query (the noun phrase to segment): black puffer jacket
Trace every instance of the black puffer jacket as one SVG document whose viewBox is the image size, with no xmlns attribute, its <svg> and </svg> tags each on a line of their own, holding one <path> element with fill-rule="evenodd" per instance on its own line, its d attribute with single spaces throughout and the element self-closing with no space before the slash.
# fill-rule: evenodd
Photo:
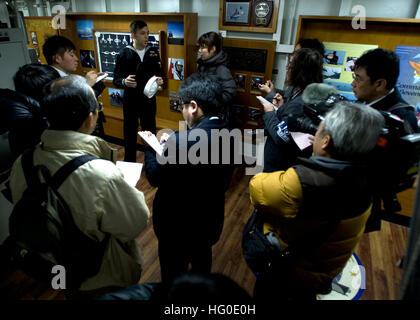
<svg viewBox="0 0 420 320">
<path fill-rule="evenodd" d="M 214 76 L 216 80 L 222 84 L 223 90 L 223 101 L 225 105 L 232 104 L 236 96 L 237 92 L 237 87 L 235 82 L 227 66 L 228 61 L 228 57 L 226 53 L 221 50 L 219 53 L 207 60 L 202 60 L 200 57 L 197 62 L 198 64 L 198 72 L 202 72 L 208 75 Z"/>
<path fill-rule="evenodd" d="M 40 137 L 42 133 L 47 127 L 47 121 L 41 114 L 39 102 L 28 96 L 9 89 L 0 89 L 0 104 L 1 110 L 0 125 L 1 133 L 9 131 L 9 143 L 12 154 L 16 158 L 26 149 L 35 145 L 40 141 Z"/>
</svg>

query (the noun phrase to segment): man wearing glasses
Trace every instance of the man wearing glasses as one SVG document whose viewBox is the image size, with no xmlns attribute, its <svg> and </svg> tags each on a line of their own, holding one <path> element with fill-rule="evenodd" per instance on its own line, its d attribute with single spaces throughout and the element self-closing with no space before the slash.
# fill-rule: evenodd
<svg viewBox="0 0 420 320">
<path fill-rule="evenodd" d="M 188 126 L 188 130 L 162 138 L 166 140 L 163 156 L 168 160 L 164 165 L 151 150 L 145 152 L 145 167 L 146 175 L 150 184 L 158 188 L 153 203 L 153 227 L 159 242 L 158 249 L 161 270 L 162 282 L 169 282 L 179 274 L 188 271 L 189 263 L 194 272 L 210 273 L 212 262 L 212 247 L 218 240 L 222 232 L 224 220 L 225 193 L 229 187 L 232 175 L 233 167 L 232 154 L 229 161 L 224 162 L 224 151 L 233 152 L 233 147 L 229 148 L 229 143 L 223 144 L 217 134 L 223 132 L 228 135 L 227 123 L 221 119 L 222 105 L 222 88 L 219 82 L 203 74 L 195 73 L 185 80 L 180 86 L 178 95 L 181 99 L 182 114 Z"/>
<path fill-rule="evenodd" d="M 60 194 L 68 205 L 76 225 L 81 231 L 94 240 L 102 241 L 109 235 L 99 271 L 97 274 L 85 280 L 73 297 L 89 298 L 101 296 L 108 291 L 138 283 L 142 270 L 140 249 L 135 239 L 147 225 L 150 215 L 143 193 L 126 183 L 122 173 L 114 164 L 117 154 L 116 150 L 110 148 L 105 140 L 91 135 L 95 127 L 101 107 L 98 103 L 92 89 L 83 77 L 72 75 L 57 79 L 47 86 L 45 96 L 41 106 L 51 126 L 41 134 L 41 142 L 34 151 L 33 158 L 34 165 L 44 165 L 53 174 L 71 160 L 81 155 L 90 154 L 97 158 L 84 164 L 71 173 L 58 189 Z M 14 163 L 11 173 L 10 181 L 13 203 L 18 203 L 27 187 L 27 183 L 22 167 L 21 156 Z"/>
<path fill-rule="evenodd" d="M 415 133 L 419 132 L 413 107 L 407 104 L 403 99 L 395 86 L 399 75 L 399 60 L 397 55 L 393 51 L 379 48 L 365 52 L 356 62 L 355 66 L 352 85 L 354 94 L 359 101 L 380 111 L 387 111 L 397 116 L 404 121 L 404 126 L 406 133 Z M 397 212 L 401 210 L 396 195 L 396 190 L 393 182 L 396 163 L 395 157 L 404 157 L 404 155 L 395 155 L 392 153 L 382 153 L 376 152 L 371 155 L 370 160 L 372 165 L 371 176 L 372 186 L 374 193 L 374 198 L 371 216 L 367 222 L 365 232 L 380 230 L 381 226 L 382 208 L 382 203 L 386 211 Z"/>
<path fill-rule="evenodd" d="M 406 122 L 406 126 L 408 133 L 415 132 L 419 132 L 416 118 L 413 107 L 407 104 L 403 99 L 395 86 L 399 75 L 399 61 L 398 57 L 393 51 L 380 48 L 368 51 L 356 60 L 352 85 L 354 93 L 359 102 L 364 103 L 378 110 L 391 112 Z"/>
</svg>

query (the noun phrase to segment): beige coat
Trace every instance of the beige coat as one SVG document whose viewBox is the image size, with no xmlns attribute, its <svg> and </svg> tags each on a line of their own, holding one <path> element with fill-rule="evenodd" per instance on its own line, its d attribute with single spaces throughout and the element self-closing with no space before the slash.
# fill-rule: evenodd
<svg viewBox="0 0 420 320">
<path fill-rule="evenodd" d="M 110 234 L 110 239 L 105 251 L 99 273 L 82 283 L 81 290 L 92 290 L 109 286 L 125 286 L 136 284 L 140 278 L 142 268 L 141 251 L 135 240 L 139 234 L 147 225 L 150 217 L 150 213 L 145 201 L 143 193 L 132 187 L 126 183 L 120 170 L 115 166 L 116 156 L 116 150 L 110 148 L 105 141 L 97 137 L 73 131 L 65 131 L 45 130 L 41 137 L 41 143 L 34 152 L 34 164 L 44 164 L 50 171 L 52 175 L 64 164 L 77 156 L 88 153 L 99 158 L 86 163 L 80 167 L 67 178 L 58 190 L 68 205 L 72 213 L 76 224 L 82 232 L 94 239 L 103 240 L 106 232 Z M 21 164 L 20 156 L 13 165 L 10 180 L 13 202 L 18 202 L 27 187 Z"/>
</svg>

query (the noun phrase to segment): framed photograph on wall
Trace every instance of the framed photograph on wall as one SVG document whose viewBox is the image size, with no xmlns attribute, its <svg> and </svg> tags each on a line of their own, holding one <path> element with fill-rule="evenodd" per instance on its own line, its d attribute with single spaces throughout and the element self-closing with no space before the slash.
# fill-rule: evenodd
<svg viewBox="0 0 420 320">
<path fill-rule="evenodd" d="M 251 2 L 252 1 L 224 0 L 224 5 L 223 24 L 228 25 L 249 26 L 250 22 Z"/>
<path fill-rule="evenodd" d="M 225 30 L 249 32 L 254 32 L 275 33 L 277 28 L 277 23 L 279 10 L 280 0 L 220 0 L 219 30 Z"/>
<path fill-rule="evenodd" d="M 236 83 L 237 87 L 237 91 L 240 92 L 246 92 L 246 82 L 247 78 L 246 74 L 236 73 L 234 77 L 234 79 Z"/>
<path fill-rule="evenodd" d="M 261 92 L 259 89 L 259 85 L 264 83 L 264 78 L 263 76 L 259 76 L 253 75 L 251 78 L 251 85 L 250 92 L 254 94 L 261 94 Z"/>
</svg>

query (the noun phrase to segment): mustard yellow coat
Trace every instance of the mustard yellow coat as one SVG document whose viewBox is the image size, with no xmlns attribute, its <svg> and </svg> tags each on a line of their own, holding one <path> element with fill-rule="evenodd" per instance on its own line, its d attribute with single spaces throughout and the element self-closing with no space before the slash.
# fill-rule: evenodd
<svg viewBox="0 0 420 320">
<path fill-rule="evenodd" d="M 292 242 L 296 239 L 300 239 L 320 225 L 323 221 L 310 221 L 297 219 L 302 201 L 302 187 L 295 169 L 291 168 L 286 171 L 280 171 L 269 173 L 259 173 L 250 180 L 250 199 L 255 208 L 268 213 L 266 222 L 264 226 L 264 233 L 271 231 L 275 232 L 283 246 L 287 247 L 288 242 Z M 341 272 L 363 234 L 365 225 L 371 210 L 371 205 L 367 210 L 353 218 L 342 220 L 327 242 L 313 250 L 311 255 L 302 257 L 297 261 L 295 272 L 295 281 L 297 287 L 308 289 L 325 288 Z M 328 201 L 328 193 L 324 198 L 318 201 Z"/>
</svg>

